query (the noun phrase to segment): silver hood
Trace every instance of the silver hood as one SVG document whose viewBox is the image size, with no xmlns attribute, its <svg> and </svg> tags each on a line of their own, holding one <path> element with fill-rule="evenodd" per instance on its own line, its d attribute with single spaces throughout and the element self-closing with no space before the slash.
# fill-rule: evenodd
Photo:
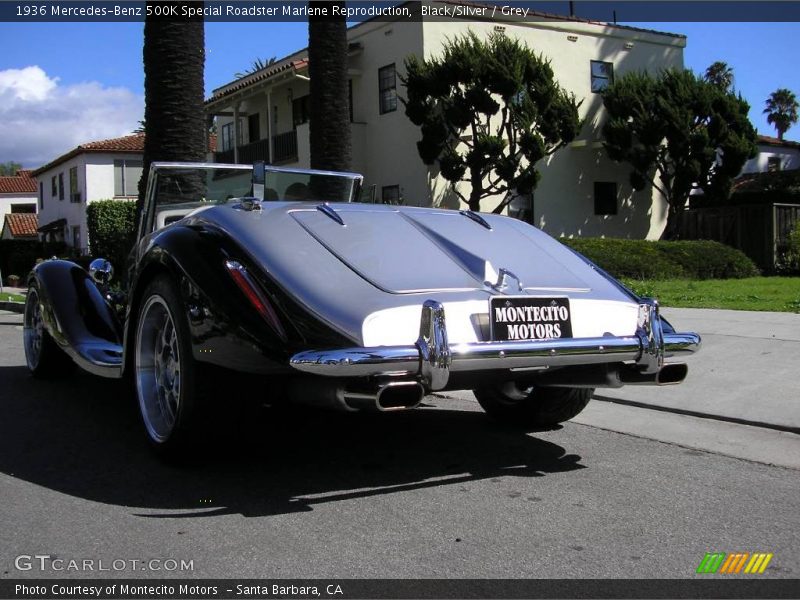
<svg viewBox="0 0 800 600">
<path fill-rule="evenodd" d="M 505 291 L 509 294 L 554 294 L 591 299 L 633 303 L 631 299 L 559 242 L 526 223 L 503 216 L 482 214 L 483 224 L 458 211 L 362 204 L 332 204 L 318 207 L 315 203 L 262 203 L 262 211 L 247 211 L 228 206 L 216 206 L 195 214 L 196 219 L 215 224 L 239 242 L 251 256 L 280 285 L 319 318 L 358 343 L 362 343 L 362 324 L 368 315 L 391 308 L 421 305 L 429 297 L 444 303 L 469 300 L 485 300 L 499 293 L 485 282 L 495 283 L 501 268 L 511 272 L 521 283 Z"/>
</svg>

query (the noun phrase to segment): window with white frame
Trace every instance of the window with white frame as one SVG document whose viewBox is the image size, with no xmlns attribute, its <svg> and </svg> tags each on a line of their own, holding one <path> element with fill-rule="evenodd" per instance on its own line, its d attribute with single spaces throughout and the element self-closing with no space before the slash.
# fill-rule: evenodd
<svg viewBox="0 0 800 600">
<path fill-rule="evenodd" d="M 609 62 L 591 60 L 590 62 L 591 78 L 591 91 L 595 93 L 601 92 L 614 82 L 614 78 L 613 63 Z"/>
<path fill-rule="evenodd" d="M 221 150 L 224 152 L 233 149 L 233 138 L 234 133 L 233 122 L 226 124 L 222 126 L 221 131 Z"/>
<path fill-rule="evenodd" d="M 773 172 L 780 171 L 782 162 L 780 156 L 769 156 L 767 160 L 767 172 Z"/>
<path fill-rule="evenodd" d="M 127 159 L 118 159 L 114 161 L 114 196 L 134 196 L 138 195 L 138 187 L 139 181 L 142 175 L 143 167 L 141 160 Z"/>
</svg>

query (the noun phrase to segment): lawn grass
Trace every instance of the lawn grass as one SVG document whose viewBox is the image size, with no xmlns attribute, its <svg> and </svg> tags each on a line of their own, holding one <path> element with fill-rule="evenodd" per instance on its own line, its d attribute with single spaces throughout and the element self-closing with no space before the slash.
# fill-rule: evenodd
<svg viewBox="0 0 800 600">
<path fill-rule="evenodd" d="M 23 302 L 25 301 L 25 297 L 22 295 L 3 292 L 4 293 L 0 293 L 0 301 Z"/>
<path fill-rule="evenodd" d="M 624 280 L 624 283 L 640 295 L 658 298 L 662 306 L 671 307 L 702 308 L 715 308 L 741 310 L 789 312 L 800 313 L 800 277 L 755 277 L 740 279 L 678 280 Z"/>
</svg>

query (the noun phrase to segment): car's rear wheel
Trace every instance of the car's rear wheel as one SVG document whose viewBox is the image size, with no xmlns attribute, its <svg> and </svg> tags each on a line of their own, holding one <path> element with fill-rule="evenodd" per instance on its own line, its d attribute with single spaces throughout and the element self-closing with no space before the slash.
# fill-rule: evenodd
<svg viewBox="0 0 800 600">
<path fill-rule="evenodd" d="M 482 408 L 493 418 L 501 422 L 522 427 L 538 426 L 543 427 L 556 425 L 574 417 L 586 407 L 594 392 L 592 388 L 541 387 L 521 387 L 512 381 L 501 385 L 485 386 L 474 390 L 475 395 Z"/>
<path fill-rule="evenodd" d="M 142 420 L 149 440 L 156 451 L 165 456 L 177 457 L 194 448 L 199 432 L 202 387 L 197 380 L 198 375 L 191 349 L 188 325 L 176 287 L 166 276 L 159 276 L 148 285 L 142 297 L 138 313 L 134 346 L 134 359 L 136 390 Z"/>
<path fill-rule="evenodd" d="M 42 310 L 38 286 L 34 283 L 29 287 L 24 310 L 23 325 L 23 339 L 27 366 L 34 377 L 45 379 L 60 377 L 69 374 L 74 367 L 74 363 L 58 346 L 44 326 Z"/>
</svg>

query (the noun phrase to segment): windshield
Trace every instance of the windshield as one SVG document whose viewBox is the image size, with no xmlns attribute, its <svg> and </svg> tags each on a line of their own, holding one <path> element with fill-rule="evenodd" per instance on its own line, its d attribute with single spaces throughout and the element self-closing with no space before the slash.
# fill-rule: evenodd
<svg viewBox="0 0 800 600">
<path fill-rule="evenodd" d="M 352 202 L 356 193 L 360 181 L 349 174 L 321 173 L 312 173 L 297 171 L 276 171 L 266 167 L 264 187 L 264 201 L 275 201 L 279 200 L 290 201 L 335 202 Z"/>
<path fill-rule="evenodd" d="M 177 164 L 156 164 L 151 169 L 152 184 L 147 225 L 147 230 L 154 231 L 179 220 L 195 209 L 236 201 L 241 198 L 253 196 L 253 169 L 251 165 Z M 266 166 L 264 170 L 263 201 L 352 202 L 359 190 L 361 178 L 355 174 L 282 169 Z"/>
</svg>

